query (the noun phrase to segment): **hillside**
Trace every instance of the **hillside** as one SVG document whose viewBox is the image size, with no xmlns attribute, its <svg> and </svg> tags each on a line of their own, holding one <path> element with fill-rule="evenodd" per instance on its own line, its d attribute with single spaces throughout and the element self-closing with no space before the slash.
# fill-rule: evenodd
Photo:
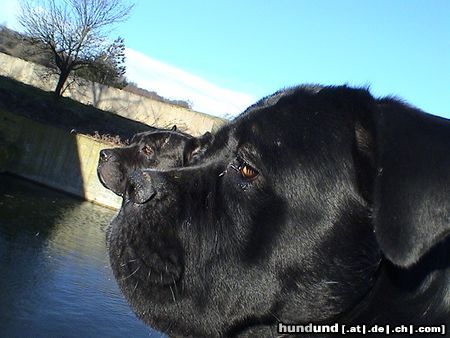
<svg viewBox="0 0 450 338">
<path fill-rule="evenodd" d="M 124 141 L 131 138 L 134 133 L 155 129 L 145 124 L 127 119 L 110 112 L 98 109 L 90 105 L 85 105 L 81 103 L 65 97 L 56 100 L 51 92 L 47 92 L 42 90 L 22 83 L 6 77 L 0 76 L 0 110 L 16 114 L 69 131 L 74 131 L 85 134 L 102 138 L 111 141 Z"/>
<path fill-rule="evenodd" d="M 29 61 L 43 65 L 51 68 L 55 67 L 51 61 L 53 57 L 50 52 L 49 54 L 36 53 L 37 48 L 27 41 L 24 36 L 19 33 L 4 26 L 0 25 L 0 52 Z M 125 87 L 119 87 L 123 90 L 145 97 L 162 102 L 190 109 L 191 107 L 191 103 L 183 100 L 173 100 L 162 97 L 153 91 L 141 88 L 136 83 L 125 81 L 127 83 Z"/>
<path fill-rule="evenodd" d="M 53 66 L 49 61 L 52 57 L 50 53 L 46 54 L 36 54 L 36 48 L 29 43 L 24 38 L 21 34 L 17 32 L 0 25 L 0 52 L 29 61 L 33 62 L 49 67 Z"/>
</svg>

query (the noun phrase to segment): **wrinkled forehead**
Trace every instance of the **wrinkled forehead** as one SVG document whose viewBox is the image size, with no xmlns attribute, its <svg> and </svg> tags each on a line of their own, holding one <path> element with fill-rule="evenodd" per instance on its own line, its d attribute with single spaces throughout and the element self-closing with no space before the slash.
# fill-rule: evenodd
<svg viewBox="0 0 450 338">
<path fill-rule="evenodd" d="M 251 113 L 236 121 L 236 125 L 232 133 L 231 139 L 235 140 L 235 145 L 239 148 L 244 148 L 259 153 L 261 157 L 267 156 L 271 158 L 276 154 L 281 154 L 293 143 L 291 138 L 296 136 L 296 127 L 294 122 L 287 121 L 281 116 L 276 117 L 273 113 L 271 108 L 266 108 Z"/>
<path fill-rule="evenodd" d="M 147 136 L 155 132 L 153 131 L 149 131 L 147 132 L 143 132 L 135 134 L 132 138 L 130 142 L 130 144 L 142 142 L 140 141 L 145 138 Z"/>
<path fill-rule="evenodd" d="M 264 160 L 268 158 L 272 158 L 274 151 L 279 152 L 281 147 L 284 144 L 283 139 L 287 136 L 283 132 L 271 125 L 270 121 L 267 121 L 264 115 L 258 113 L 236 119 L 221 129 L 215 134 L 213 143 L 209 146 L 202 160 L 215 159 L 224 160 L 234 156 L 244 155 L 248 155 L 255 159 L 260 158 Z"/>
<path fill-rule="evenodd" d="M 140 133 L 137 134 L 132 138 L 131 143 L 151 143 L 165 141 L 181 141 L 190 139 L 188 136 L 174 131 L 164 130 L 158 130 L 156 131 L 152 131 Z"/>
</svg>

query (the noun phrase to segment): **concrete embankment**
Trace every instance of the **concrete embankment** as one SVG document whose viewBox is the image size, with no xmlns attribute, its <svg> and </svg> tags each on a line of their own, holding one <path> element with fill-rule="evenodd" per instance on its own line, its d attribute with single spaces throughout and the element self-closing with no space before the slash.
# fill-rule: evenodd
<svg viewBox="0 0 450 338">
<path fill-rule="evenodd" d="M 8 172 L 74 195 L 101 205 L 116 209 L 120 207 L 121 199 L 110 191 L 104 188 L 98 180 L 96 171 L 100 149 L 112 148 L 112 145 L 84 135 L 74 134 L 15 115 L 0 111 L 0 172 Z"/>
</svg>

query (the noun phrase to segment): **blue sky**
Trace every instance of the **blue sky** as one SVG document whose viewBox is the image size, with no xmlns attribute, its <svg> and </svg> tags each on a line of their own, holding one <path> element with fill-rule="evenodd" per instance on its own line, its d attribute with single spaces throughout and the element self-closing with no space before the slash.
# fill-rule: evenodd
<svg viewBox="0 0 450 338">
<path fill-rule="evenodd" d="M 374 95 L 381 96 L 393 94 L 430 113 L 450 117 L 450 0 L 333 0 L 225 1 L 137 0 L 135 8 L 128 21 L 118 26 L 113 35 L 123 36 L 128 49 L 128 78 L 142 86 L 155 90 L 165 96 L 191 100 L 196 110 L 222 115 L 234 115 L 254 101 L 283 87 L 304 83 L 369 85 Z M 0 22 L 15 23 L 0 13 Z M 0 0 L 0 3 L 15 3 L 17 0 Z"/>
</svg>

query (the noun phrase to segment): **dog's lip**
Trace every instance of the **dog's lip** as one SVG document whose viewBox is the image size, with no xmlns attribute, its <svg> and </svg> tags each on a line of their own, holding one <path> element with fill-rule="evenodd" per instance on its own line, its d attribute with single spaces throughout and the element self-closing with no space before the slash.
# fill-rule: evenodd
<svg viewBox="0 0 450 338">
<path fill-rule="evenodd" d="M 99 165 L 97 167 L 97 175 L 101 183 L 106 187 L 104 179 L 102 173 L 103 163 L 99 163 Z"/>
<path fill-rule="evenodd" d="M 107 185 L 102 173 L 103 164 L 99 164 L 97 168 L 97 175 L 101 184 L 106 188 L 106 189 L 111 190 Z"/>
<path fill-rule="evenodd" d="M 110 188 L 106 182 L 105 178 L 103 176 L 102 170 L 104 167 L 104 163 L 100 163 L 97 167 L 97 176 L 100 182 L 104 187 L 112 192 L 117 195 L 121 197 L 123 197 L 123 192 L 118 192 L 114 191 Z"/>
</svg>

